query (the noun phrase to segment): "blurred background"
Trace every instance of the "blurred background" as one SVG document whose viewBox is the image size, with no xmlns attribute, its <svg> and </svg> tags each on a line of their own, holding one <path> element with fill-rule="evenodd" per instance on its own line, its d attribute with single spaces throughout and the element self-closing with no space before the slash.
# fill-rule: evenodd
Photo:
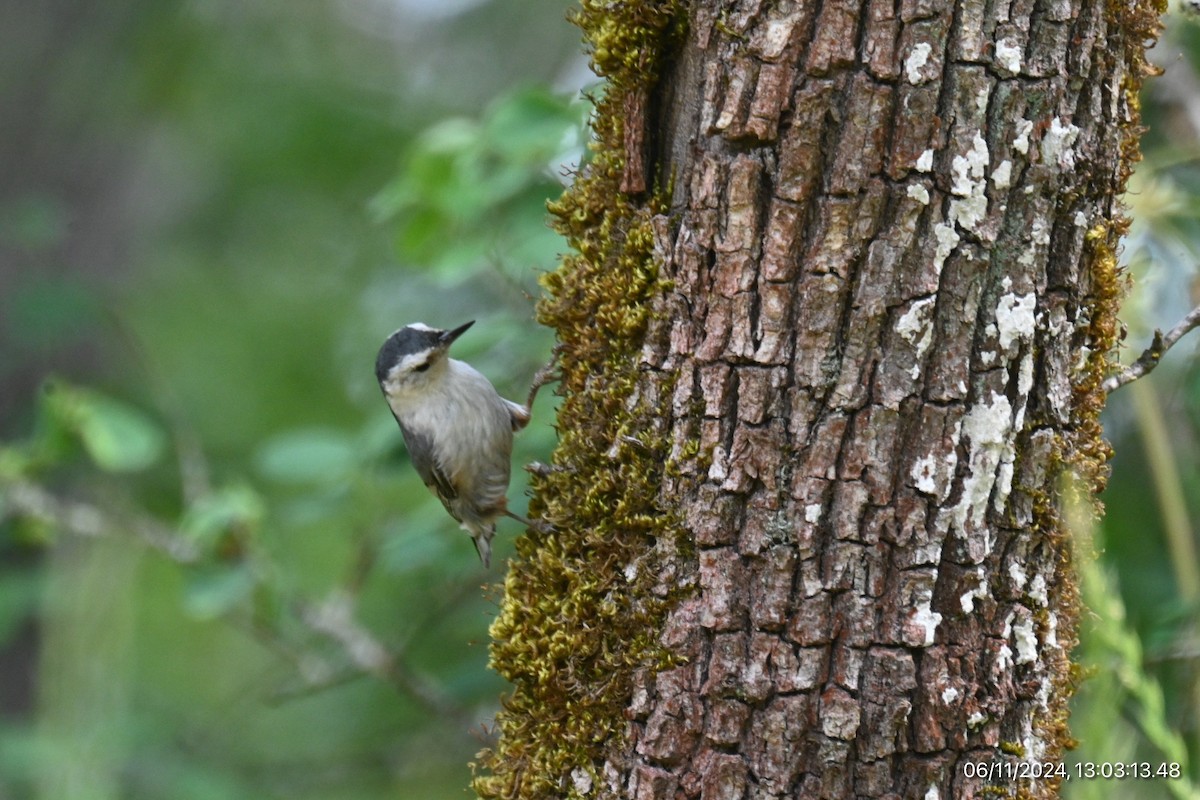
<svg viewBox="0 0 1200 800">
<path fill-rule="evenodd" d="M 552 342 L 531 320 L 538 279 L 564 246 L 545 224 L 544 200 L 557 196 L 581 156 L 586 108 L 578 92 L 592 83 L 565 0 L 90 0 L 0 4 L 0 480 L 10 491 L 0 511 L 0 800 L 238 800 L 242 798 L 461 798 L 504 685 L 486 669 L 486 641 L 502 571 L 482 571 L 466 535 L 448 536 L 445 514 L 410 468 L 372 374 L 374 352 L 387 333 L 412 320 L 443 326 L 480 320 L 455 348 L 518 400 Z M 1200 645 L 1196 532 L 1200 511 L 1200 370 L 1187 339 L 1151 377 L 1115 394 L 1105 420 L 1116 451 L 1104 525 L 1091 533 L 1099 560 L 1082 562 L 1087 613 L 1080 656 L 1091 672 L 1077 699 L 1073 725 L 1081 760 L 1184 763 L 1181 781 L 1069 783 L 1068 797 L 1187 797 L 1197 776 Z M 1125 252 L 1137 284 L 1124 312 L 1129 360 L 1200 300 L 1200 28 L 1172 17 L 1154 59 L 1167 70 L 1147 91 L 1145 157 L 1129 200 L 1136 222 Z M 518 465 L 550 455 L 554 399 L 545 391 L 513 459 Z M 518 525 L 501 522 L 496 562 L 508 556 Z M 518 472 L 510 498 L 522 509 L 524 476 Z"/>
</svg>

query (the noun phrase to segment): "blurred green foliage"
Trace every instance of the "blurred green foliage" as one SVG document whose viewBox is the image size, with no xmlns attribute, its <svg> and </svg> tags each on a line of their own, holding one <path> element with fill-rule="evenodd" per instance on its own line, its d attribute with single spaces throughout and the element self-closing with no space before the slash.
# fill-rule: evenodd
<svg viewBox="0 0 1200 800">
<path fill-rule="evenodd" d="M 1064 787 L 1065 798 L 1145 798 L 1196 797 L 1200 776 L 1200 600 L 1196 590 L 1200 496 L 1200 363 L 1196 358 L 1196 333 L 1181 341 L 1153 374 L 1112 394 L 1105 415 L 1106 432 L 1115 448 L 1110 484 L 1102 499 L 1106 508 L 1092 545 L 1086 536 L 1078 550 L 1085 611 L 1077 657 L 1089 674 L 1074 703 L 1072 730 L 1081 743 L 1070 759 L 1095 762 L 1183 762 L 1188 781 L 1073 781 Z M 1168 14 L 1165 33 L 1151 57 L 1166 73 L 1147 82 L 1142 111 L 1149 129 L 1142 143 L 1144 155 L 1125 200 L 1134 223 L 1125 243 L 1125 259 L 1135 286 L 1120 314 L 1129 331 L 1123 361 L 1132 362 L 1148 344 L 1155 327 L 1167 331 L 1200 302 L 1200 26 L 1194 18 Z"/>
<path fill-rule="evenodd" d="M 371 373 L 374 350 L 390 331 L 412 320 L 447 325 L 482 320 L 455 348 L 518 400 L 552 344 L 530 319 L 537 278 L 564 245 L 545 225 L 545 208 L 582 154 L 585 107 L 539 86 L 578 80 L 577 34 L 563 22 L 566 0 L 409 4 L 114 0 L 107 3 L 7 4 L 0 12 L 0 161 L 6 169 L 0 209 L 0 485 L 23 490 L 0 495 L 0 799 L 460 798 L 503 686 L 486 668 L 485 640 L 500 571 L 482 572 L 469 543 L 412 471 Z M 1116 393 L 1107 421 L 1117 452 L 1096 564 L 1081 561 L 1088 614 L 1080 654 L 1093 673 L 1076 700 L 1077 757 L 1095 761 L 1188 759 L 1194 786 L 1200 760 L 1197 598 L 1187 596 L 1186 538 L 1194 549 L 1200 501 L 1200 369 L 1176 353 L 1147 383 L 1167 425 L 1166 446 L 1147 444 L 1147 407 Z M 1130 201 L 1136 222 L 1126 252 L 1139 286 L 1125 311 L 1132 359 L 1155 326 L 1169 327 L 1194 303 L 1200 222 L 1200 157 L 1186 87 L 1196 80 L 1197 25 L 1172 19 L 1160 50 L 1174 60 L 1147 97 L 1147 158 Z M 553 404 L 544 392 L 532 426 L 518 438 L 515 464 L 546 457 L 553 443 Z M 1139 782 L 1120 785 L 1120 797 L 1175 797 L 1188 783 Z M 1104 781 L 1067 784 L 1068 797 L 1118 797 Z M 500 528 L 496 561 L 509 553 L 516 524 Z M 362 677 L 373 643 L 393 654 Z M 328 630 L 374 637 L 354 649 Z M 519 471 L 509 496 L 518 510 L 524 486 Z"/>
<path fill-rule="evenodd" d="M 0 382 L 0 580 L 0 798 L 459 798 L 504 686 L 486 667 L 485 640 L 500 571 L 482 571 L 470 543 L 413 472 L 373 376 L 374 352 L 389 332 L 409 322 L 481 323 L 455 347 L 511 397 L 523 399 L 531 375 L 548 358 L 552 337 L 531 322 L 537 276 L 552 267 L 562 245 L 545 225 L 545 201 L 561 193 L 561 163 L 581 155 L 585 104 L 536 87 L 578 72 L 577 33 L 564 21 L 566 2 L 468 3 L 458 10 L 328 2 L 118 0 L 103 4 L 48 3 L 0 9 L 0 102 L 6 110 L 0 157 L 11 173 L 0 192 Z M 516 464 L 546 457 L 553 443 L 553 403 L 547 391 L 517 445 Z M 501 523 L 496 560 L 508 554 L 519 525 Z M 509 498 L 519 510 L 525 482 L 519 467 Z M 463 65 L 431 77 L 429 63 Z M 483 52 L 488 69 L 467 72 Z"/>
</svg>

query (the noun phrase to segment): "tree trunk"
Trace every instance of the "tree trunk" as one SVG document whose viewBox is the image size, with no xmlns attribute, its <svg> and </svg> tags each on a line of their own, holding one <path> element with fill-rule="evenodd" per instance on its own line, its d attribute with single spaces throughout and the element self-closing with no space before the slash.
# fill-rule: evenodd
<svg viewBox="0 0 1200 800">
<path fill-rule="evenodd" d="M 1077 613 L 1070 535 L 1057 513 L 1068 473 L 1085 494 L 1102 489 L 1108 453 L 1097 421 L 1118 329 L 1120 194 L 1137 152 L 1137 90 L 1146 68 L 1142 48 L 1157 30 L 1157 0 L 840 0 L 781 2 L 585 3 L 578 17 L 609 86 L 597 107 L 595 157 L 554 211 L 574 251 L 548 280 L 541 320 L 557 329 L 562 345 L 561 438 L 550 474 L 536 480 L 534 505 L 557 529 L 521 539 L 493 632 L 493 666 L 514 684 L 475 786 L 482 797 L 774 798 L 959 797 L 1056 794 L 1057 780 L 1016 778 L 1057 762 L 1070 741 L 1065 723 Z"/>
</svg>

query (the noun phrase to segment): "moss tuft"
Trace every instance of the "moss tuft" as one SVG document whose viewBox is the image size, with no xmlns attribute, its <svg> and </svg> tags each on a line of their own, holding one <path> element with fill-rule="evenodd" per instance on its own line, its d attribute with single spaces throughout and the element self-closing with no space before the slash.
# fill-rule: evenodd
<svg viewBox="0 0 1200 800">
<path fill-rule="evenodd" d="M 515 686 L 497 717 L 498 742 L 480 754 L 473 789 L 483 798 L 580 797 L 602 781 L 598 773 L 606 749 L 623 745 L 633 676 L 639 669 L 669 666 L 669 656 L 657 643 L 668 601 L 649 592 L 653 575 L 635 565 L 661 538 L 678 536 L 679 525 L 657 502 L 669 450 L 662 430 L 661 411 L 640 394 L 638 359 L 654 302 L 667 288 L 655 257 L 652 221 L 665 211 L 665 186 L 641 204 L 619 190 L 625 158 L 622 111 L 629 93 L 647 91 L 657 80 L 656 68 L 682 6 L 681 2 L 584 2 L 571 19 L 583 29 L 595 70 L 608 81 L 593 118 L 592 158 L 574 184 L 549 210 L 572 250 L 542 282 L 548 294 L 538 308 L 538 321 L 557 331 L 562 369 L 558 423 L 560 438 L 549 474 L 535 478 L 531 511 L 555 524 L 551 533 L 531 532 L 517 541 L 517 559 L 510 565 L 500 612 L 492 627 L 491 666 Z M 670 391 L 671 376 L 661 376 L 659 389 Z"/>
<path fill-rule="evenodd" d="M 1059 441 L 1052 473 L 1061 475 L 1055 504 L 1041 503 L 1036 515 L 1058 557 L 1057 572 L 1061 579 L 1054 582 L 1051 601 L 1058 614 L 1057 636 L 1064 653 L 1071 653 L 1078 641 L 1077 627 L 1081 603 L 1072 554 L 1075 545 L 1066 508 L 1087 509 L 1096 516 L 1102 513 L 1102 504 L 1094 497 L 1106 487 L 1112 448 L 1104 438 L 1100 417 L 1107 398 L 1102 382 L 1114 370 L 1119 342 L 1119 308 L 1130 282 L 1119 263 L 1120 239 L 1128 231 L 1129 221 L 1118 202 L 1110 219 L 1101 221 L 1087 232 L 1084 256 L 1088 277 L 1087 317 L 1089 354 L 1074 389 L 1073 421 Z M 1141 158 L 1139 144 L 1142 133 L 1139 92 L 1145 78 L 1157 72 L 1146 59 L 1146 48 L 1153 44 L 1161 28 L 1159 17 L 1166 9 L 1166 0 L 1108 0 L 1106 7 L 1107 20 L 1124 46 L 1111 57 L 1124 62 L 1117 68 L 1123 72 L 1122 92 L 1127 113 L 1122 125 L 1115 196 L 1123 196 L 1129 176 Z M 1068 700 L 1085 677 L 1081 669 L 1065 657 L 1052 671 L 1055 675 L 1051 708 L 1036 724 L 1052 758 L 1077 745 L 1068 728 Z M 1058 781 L 1053 780 L 1029 787 L 1033 794 L 1057 796 Z"/>
</svg>

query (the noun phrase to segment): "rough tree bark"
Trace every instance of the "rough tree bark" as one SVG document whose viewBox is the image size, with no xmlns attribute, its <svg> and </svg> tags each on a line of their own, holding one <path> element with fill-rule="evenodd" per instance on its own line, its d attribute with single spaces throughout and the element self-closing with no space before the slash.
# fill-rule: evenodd
<svg viewBox="0 0 1200 800">
<path fill-rule="evenodd" d="M 548 282 L 541 314 L 562 341 L 561 439 L 551 472 L 537 480 L 534 505 L 557 529 L 520 540 L 494 630 L 493 665 L 515 685 L 475 784 L 483 797 L 775 798 L 974 797 L 984 793 L 1053 796 L 1055 780 L 1013 780 L 1015 764 L 1056 763 L 1070 739 L 1065 724 L 1077 608 L 1070 539 L 1055 510 L 1068 472 L 1087 493 L 1102 489 L 1108 452 L 1097 421 L 1117 334 L 1119 198 L 1137 151 L 1137 89 L 1146 70 L 1143 48 L 1157 30 L 1158 0 L 781 0 L 585 3 L 578 17 L 609 86 L 597 107 L 595 158 L 554 211 L 574 250 Z M 989 781 L 966 766 L 1004 763 Z"/>
</svg>

